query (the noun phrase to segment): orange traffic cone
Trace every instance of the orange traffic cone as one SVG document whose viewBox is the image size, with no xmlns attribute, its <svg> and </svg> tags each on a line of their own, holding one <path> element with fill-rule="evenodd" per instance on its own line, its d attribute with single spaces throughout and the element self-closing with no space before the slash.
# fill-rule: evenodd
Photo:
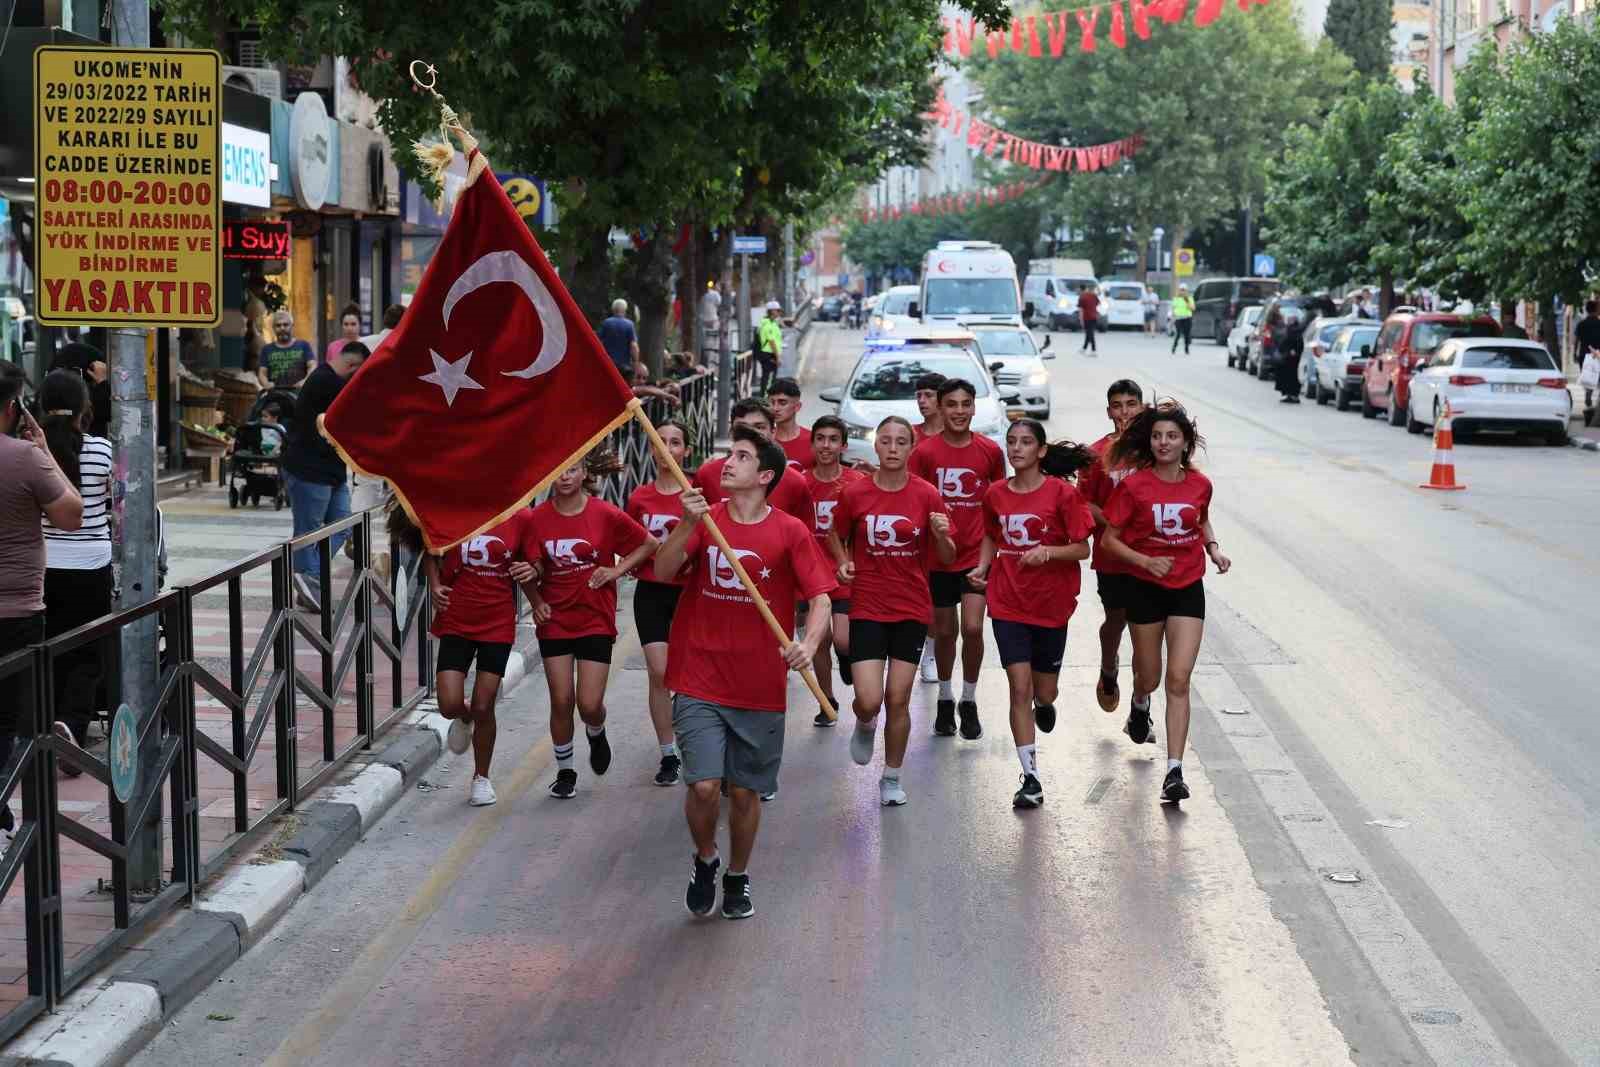
<svg viewBox="0 0 1600 1067">
<path fill-rule="evenodd" d="M 1447 398 L 1435 426 L 1433 462 L 1429 480 L 1419 488 L 1441 490 L 1464 490 L 1467 486 L 1456 483 L 1453 459 L 1453 436 L 1449 403 Z"/>
</svg>

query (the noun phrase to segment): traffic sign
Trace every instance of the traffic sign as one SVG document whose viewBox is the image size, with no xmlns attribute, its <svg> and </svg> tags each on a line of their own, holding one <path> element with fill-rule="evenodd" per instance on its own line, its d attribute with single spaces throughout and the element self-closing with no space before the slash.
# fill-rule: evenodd
<svg viewBox="0 0 1600 1067">
<path fill-rule="evenodd" d="M 1276 276 L 1276 265 L 1274 256 L 1266 253 L 1255 253 L 1253 259 L 1253 273 L 1258 276 L 1271 277 Z"/>
<path fill-rule="evenodd" d="M 733 239 L 733 254 L 765 254 L 767 250 L 767 241 L 765 236 L 757 235 L 752 236 L 736 235 Z"/>
<path fill-rule="evenodd" d="M 213 50 L 80 48 L 43 46 L 36 49 L 34 66 L 37 319 L 47 325 L 217 326 L 221 320 L 221 56 Z"/>
<path fill-rule="evenodd" d="M 133 796 L 138 778 L 138 736 L 136 715 L 130 705 L 122 703 L 113 715 L 107 750 L 108 762 L 114 794 L 120 803 L 127 804 Z"/>
<path fill-rule="evenodd" d="M 1175 273 L 1180 277 L 1193 275 L 1195 268 L 1195 251 L 1191 248 L 1182 248 L 1177 250 L 1175 258 Z"/>
</svg>

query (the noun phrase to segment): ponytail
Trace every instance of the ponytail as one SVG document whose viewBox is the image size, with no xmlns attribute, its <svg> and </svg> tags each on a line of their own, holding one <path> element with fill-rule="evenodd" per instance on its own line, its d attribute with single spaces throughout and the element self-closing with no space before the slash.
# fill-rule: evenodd
<svg viewBox="0 0 1600 1067">
<path fill-rule="evenodd" d="M 57 370 L 49 373 L 43 381 L 39 394 L 41 416 L 39 420 L 48 448 L 62 472 L 74 487 L 82 489 L 80 456 L 85 440 L 84 425 L 90 409 L 89 391 L 81 374 L 73 370 Z"/>
<path fill-rule="evenodd" d="M 1086 447 L 1066 439 L 1050 444 L 1042 423 L 1038 419 L 1024 417 L 1013 421 L 1013 428 L 1020 426 L 1028 429 L 1039 443 L 1045 446 L 1045 452 L 1040 461 L 1040 469 L 1043 475 L 1068 479 L 1073 478 L 1077 472 L 1090 466 L 1097 460 L 1095 454 Z"/>
</svg>

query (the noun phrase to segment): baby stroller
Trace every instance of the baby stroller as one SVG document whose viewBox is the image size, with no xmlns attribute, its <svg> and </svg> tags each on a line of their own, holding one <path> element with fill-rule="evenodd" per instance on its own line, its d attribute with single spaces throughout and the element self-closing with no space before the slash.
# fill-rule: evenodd
<svg viewBox="0 0 1600 1067">
<path fill-rule="evenodd" d="M 285 506 L 287 496 L 280 465 L 287 429 L 287 420 L 295 405 L 296 395 L 292 391 L 275 388 L 264 391 L 253 404 L 247 420 L 237 428 L 228 457 L 229 508 L 239 507 L 243 502 L 256 506 L 264 499 L 271 499 L 279 511 Z"/>
</svg>

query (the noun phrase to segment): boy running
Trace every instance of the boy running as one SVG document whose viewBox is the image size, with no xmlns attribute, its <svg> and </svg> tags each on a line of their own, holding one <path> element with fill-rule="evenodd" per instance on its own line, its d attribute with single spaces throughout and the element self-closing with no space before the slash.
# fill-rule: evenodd
<svg viewBox="0 0 1600 1067">
<path fill-rule="evenodd" d="M 1096 534 L 1091 565 L 1096 574 L 1097 589 L 1104 611 L 1104 621 L 1099 630 L 1102 661 L 1095 692 L 1098 703 L 1107 713 L 1116 711 L 1120 698 L 1118 676 L 1121 638 L 1127 622 L 1127 582 L 1130 569 L 1121 559 L 1111 554 L 1104 544 L 1105 520 L 1103 510 L 1117 484 L 1132 471 L 1131 467 L 1108 468 L 1106 453 L 1117 437 L 1144 409 L 1141 387 L 1130 378 L 1113 382 L 1107 393 L 1107 413 L 1114 430 L 1089 446 L 1098 459 L 1079 479 L 1080 492 L 1088 503 L 1096 523 Z"/>
<path fill-rule="evenodd" d="M 843 467 L 841 461 L 847 442 L 847 426 L 838 416 L 826 415 L 815 420 L 810 433 L 816 462 L 806 473 L 805 479 L 814 505 L 813 533 L 824 552 L 829 531 L 833 529 L 833 512 L 844 489 L 867 476 L 857 470 Z M 833 651 L 838 655 L 840 676 L 844 685 L 851 684 L 849 661 L 849 617 L 851 589 L 847 584 L 840 584 L 832 594 L 831 630 Z M 828 641 L 824 640 L 819 646 L 813 668 L 820 685 L 833 707 L 840 706 L 834 698 Z M 834 726 L 836 721 L 821 709 L 813 720 L 814 726 L 826 728 Z"/>
<path fill-rule="evenodd" d="M 767 389 L 766 400 L 773 419 L 774 426 L 772 437 L 785 451 L 791 473 L 803 475 L 813 465 L 814 459 L 810 432 L 797 424 L 797 417 L 802 406 L 801 389 L 794 378 L 780 377 L 773 380 Z"/>
</svg>

